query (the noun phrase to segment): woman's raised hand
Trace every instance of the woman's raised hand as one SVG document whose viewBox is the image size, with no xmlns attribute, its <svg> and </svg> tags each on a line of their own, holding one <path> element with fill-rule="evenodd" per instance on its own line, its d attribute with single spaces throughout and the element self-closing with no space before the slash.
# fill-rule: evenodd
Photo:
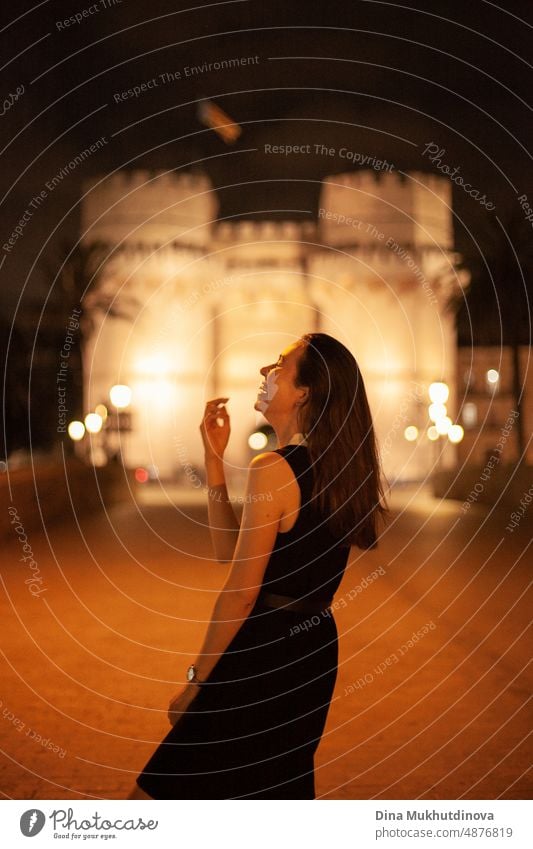
<svg viewBox="0 0 533 849">
<path fill-rule="evenodd" d="M 230 434 L 230 418 L 224 403 L 230 399 L 226 397 L 221 397 L 210 400 L 206 404 L 204 415 L 200 427 L 206 457 L 217 457 L 221 459 L 228 443 Z"/>
</svg>

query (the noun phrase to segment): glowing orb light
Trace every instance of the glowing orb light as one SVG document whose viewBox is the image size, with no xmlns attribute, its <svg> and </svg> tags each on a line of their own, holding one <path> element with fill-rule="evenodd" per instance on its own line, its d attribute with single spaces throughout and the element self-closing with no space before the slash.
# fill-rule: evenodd
<svg viewBox="0 0 533 849">
<path fill-rule="evenodd" d="M 88 432 L 92 434 L 95 434 L 101 431 L 103 423 L 103 419 L 97 412 L 87 414 L 85 418 L 85 427 Z"/>
<path fill-rule="evenodd" d="M 447 434 L 452 425 L 451 419 L 447 416 L 439 419 L 435 422 L 435 427 L 439 435 L 443 435 Z"/>
<path fill-rule="evenodd" d="M 460 425 L 456 424 L 450 427 L 447 434 L 449 439 L 452 443 L 459 443 L 463 439 L 464 433 L 463 429 Z"/>
<path fill-rule="evenodd" d="M 267 445 L 268 441 L 267 435 L 260 431 L 258 431 L 251 434 L 248 439 L 248 446 L 254 450 L 259 450 L 263 449 Z"/>
<path fill-rule="evenodd" d="M 470 427 L 474 426 L 477 422 L 477 408 L 475 403 L 472 402 L 468 402 L 464 404 L 462 411 L 462 415 L 463 421 L 466 426 Z"/>
<path fill-rule="evenodd" d="M 128 386 L 119 384 L 112 387 L 109 394 L 112 404 L 118 409 L 126 408 L 130 404 L 132 396 L 132 390 Z"/>
<path fill-rule="evenodd" d="M 75 420 L 69 423 L 68 428 L 68 433 L 71 439 L 75 441 L 78 441 L 82 439 L 85 433 L 85 427 L 83 422 Z"/>
<path fill-rule="evenodd" d="M 430 399 L 433 403 L 437 403 L 444 404 L 447 400 L 449 396 L 449 388 L 447 384 L 443 382 L 433 382 L 429 387 L 429 395 Z"/>
<path fill-rule="evenodd" d="M 430 419 L 434 422 L 436 422 L 440 419 L 446 416 L 447 412 L 446 406 L 442 403 L 432 403 L 428 409 L 428 414 Z"/>
</svg>

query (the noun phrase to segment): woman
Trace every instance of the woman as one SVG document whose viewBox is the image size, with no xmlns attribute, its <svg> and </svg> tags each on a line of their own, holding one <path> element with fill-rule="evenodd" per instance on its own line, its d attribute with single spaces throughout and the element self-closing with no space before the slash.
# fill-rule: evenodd
<svg viewBox="0 0 533 849">
<path fill-rule="evenodd" d="M 215 606 L 205 640 L 194 664 L 187 670 L 186 685 L 170 703 L 169 717 L 172 728 L 137 778 L 137 786 L 129 798 L 180 799 L 315 799 L 313 756 L 321 738 L 337 674 L 337 632 L 330 604 L 343 576 L 351 544 L 364 549 L 377 546 L 377 521 L 386 512 L 372 420 L 361 373 L 353 356 L 340 342 L 323 333 L 308 333 L 284 350 L 276 363 L 259 369 L 264 379 L 254 405 L 273 426 L 280 448 L 255 456 L 249 464 L 246 494 L 240 527 L 228 497 L 222 457 L 231 432 L 225 397 L 208 402 L 200 429 L 205 447 L 210 532 L 217 560 L 232 563 L 230 574 Z"/>
</svg>

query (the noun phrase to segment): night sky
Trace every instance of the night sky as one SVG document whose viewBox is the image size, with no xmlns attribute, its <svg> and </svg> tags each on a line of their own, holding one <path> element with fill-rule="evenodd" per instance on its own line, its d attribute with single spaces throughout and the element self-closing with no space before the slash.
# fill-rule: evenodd
<svg viewBox="0 0 533 849">
<path fill-rule="evenodd" d="M 338 155 L 341 148 L 393 163 L 395 170 L 440 171 L 424 152 L 430 143 L 439 147 L 441 163 L 463 176 L 490 208 L 454 186 L 456 246 L 467 255 L 481 253 L 492 244 L 501 222 L 523 222 L 533 198 L 530 107 L 533 10 L 529 2 L 505 3 L 505 7 L 483 0 L 466 3 L 415 0 L 407 4 L 361 0 L 350 2 L 312 2 L 241 0 L 219 3 L 150 2 L 46 2 L 5 6 L 3 11 L 2 224 L 3 246 L 29 207 L 22 235 L 1 255 L 1 295 L 4 317 L 9 320 L 22 292 L 19 308 L 54 300 L 50 275 L 62 245 L 78 237 L 80 189 L 84 178 L 121 168 L 186 169 L 197 163 L 208 171 L 219 192 L 221 217 L 315 217 L 321 177 L 360 167 Z M 229 146 L 198 120 L 198 101 L 210 98 L 243 127 L 239 141 Z M 103 136 L 103 145 L 34 208 L 30 202 L 73 157 Z M 309 153 L 286 155 L 264 153 L 266 145 L 309 144 Z M 231 68 L 209 69 L 209 63 L 246 58 L 247 63 Z M 138 95 L 126 92 L 145 85 Z"/>
</svg>

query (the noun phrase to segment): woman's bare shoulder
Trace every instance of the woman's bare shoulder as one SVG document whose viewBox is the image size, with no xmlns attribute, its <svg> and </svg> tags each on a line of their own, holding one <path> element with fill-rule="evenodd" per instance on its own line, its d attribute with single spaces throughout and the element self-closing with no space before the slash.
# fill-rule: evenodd
<svg viewBox="0 0 533 849">
<path fill-rule="evenodd" d="M 249 464 L 249 469 L 257 472 L 263 477 L 267 477 L 284 484 L 289 480 L 294 477 L 290 466 L 286 459 L 280 454 L 274 451 L 265 451 L 253 457 Z"/>
<path fill-rule="evenodd" d="M 250 461 L 248 468 L 254 470 L 269 470 L 275 474 L 280 472 L 287 464 L 283 457 L 278 453 L 274 451 L 265 451 L 253 457 Z"/>
<path fill-rule="evenodd" d="M 294 510 L 294 488 L 298 489 L 298 485 L 291 467 L 283 455 L 274 451 L 266 451 L 253 457 L 249 465 L 249 489 L 254 492 L 268 492 L 267 500 L 272 501 L 278 506 L 280 518 L 288 510 Z"/>
</svg>

